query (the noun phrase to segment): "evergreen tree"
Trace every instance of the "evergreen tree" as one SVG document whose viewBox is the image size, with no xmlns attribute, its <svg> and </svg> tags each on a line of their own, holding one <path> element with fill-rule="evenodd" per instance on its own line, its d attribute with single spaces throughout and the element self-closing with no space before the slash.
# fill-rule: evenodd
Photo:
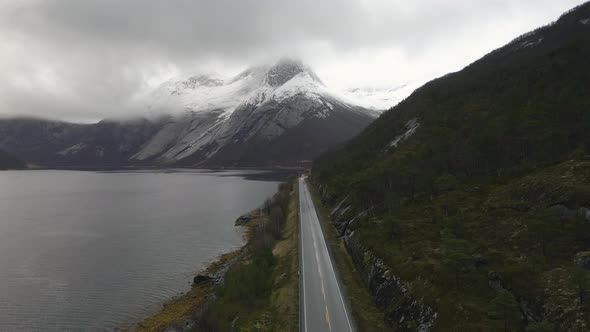
<svg viewBox="0 0 590 332">
<path fill-rule="evenodd" d="M 521 315 L 517 301 L 511 293 L 507 291 L 501 291 L 491 302 L 492 308 L 490 312 L 490 316 L 495 319 L 503 321 L 503 330 L 506 332 L 516 330 L 518 330 L 521 319 Z"/>
</svg>

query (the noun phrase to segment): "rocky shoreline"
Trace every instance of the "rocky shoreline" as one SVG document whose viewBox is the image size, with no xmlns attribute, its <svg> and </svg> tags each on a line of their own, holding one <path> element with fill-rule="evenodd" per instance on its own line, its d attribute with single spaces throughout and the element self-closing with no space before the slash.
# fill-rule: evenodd
<svg viewBox="0 0 590 332">
<path fill-rule="evenodd" d="M 245 244 L 240 248 L 222 256 L 193 278 L 191 288 L 188 292 L 168 301 L 159 311 L 128 328 L 133 331 L 176 331 L 180 332 L 200 330 L 209 331 L 227 331 L 236 329 L 278 331 L 298 331 L 298 258 L 297 251 L 298 237 L 297 198 L 295 180 L 279 184 L 278 192 L 264 202 L 261 207 L 237 219 L 234 225 L 244 227 Z"/>
<path fill-rule="evenodd" d="M 238 249 L 223 254 L 213 261 L 201 272 L 193 278 L 191 289 L 185 293 L 166 302 L 158 312 L 152 314 L 141 321 L 128 328 L 120 329 L 123 331 L 165 331 L 169 332 L 178 331 L 188 331 L 193 330 L 210 302 L 214 301 L 215 297 L 215 288 L 223 284 L 226 272 L 238 262 L 242 260 L 246 254 L 245 250 L 252 235 L 252 228 L 257 224 L 261 217 L 260 209 L 255 209 L 249 213 L 238 218 L 235 223 L 235 226 L 246 227 L 245 235 L 246 243 Z"/>
</svg>

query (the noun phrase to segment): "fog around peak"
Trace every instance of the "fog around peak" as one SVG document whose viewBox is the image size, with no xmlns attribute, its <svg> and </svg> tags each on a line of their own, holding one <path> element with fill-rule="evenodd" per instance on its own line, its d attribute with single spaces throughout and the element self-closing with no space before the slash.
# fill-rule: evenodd
<svg viewBox="0 0 590 332">
<path fill-rule="evenodd" d="M 199 73 L 215 71 L 225 76 L 235 76 L 249 67 L 272 64 L 285 55 L 309 66 L 326 85 L 342 89 L 371 86 L 398 86 L 408 81 L 422 82 L 459 69 L 517 36 L 556 19 L 563 12 L 583 2 L 579 0 L 469 1 L 465 0 L 437 1 L 368 0 L 282 1 L 179 0 L 173 1 L 138 0 L 5 0 L 0 5 L 0 69 L 4 76 L 0 83 L 0 116 L 35 116 L 78 121 L 86 121 L 144 112 L 142 99 L 147 91 L 174 77 L 190 77 Z"/>
</svg>

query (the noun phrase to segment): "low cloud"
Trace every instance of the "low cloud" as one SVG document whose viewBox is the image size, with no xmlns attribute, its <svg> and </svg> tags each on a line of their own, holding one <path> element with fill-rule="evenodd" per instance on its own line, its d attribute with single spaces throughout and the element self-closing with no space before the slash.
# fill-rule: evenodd
<svg viewBox="0 0 590 332">
<path fill-rule="evenodd" d="M 142 113 L 134 101 L 150 86 L 174 75 L 186 75 L 198 71 L 216 71 L 228 74 L 234 73 L 251 64 L 273 61 L 283 55 L 295 55 L 312 65 L 328 84 L 341 87 L 360 85 L 393 85 L 411 81 L 423 81 L 460 68 L 520 34 L 557 18 L 561 12 L 583 2 L 579 0 L 525 0 L 516 2 L 508 0 L 475 1 L 471 0 L 418 0 L 414 1 L 386 0 L 306 0 L 296 1 L 262 0 L 167 0 L 4 0 L 0 6 L 0 70 L 4 73 L 0 85 L 0 115 L 31 115 L 79 121 L 88 121 L 132 113 Z"/>
</svg>

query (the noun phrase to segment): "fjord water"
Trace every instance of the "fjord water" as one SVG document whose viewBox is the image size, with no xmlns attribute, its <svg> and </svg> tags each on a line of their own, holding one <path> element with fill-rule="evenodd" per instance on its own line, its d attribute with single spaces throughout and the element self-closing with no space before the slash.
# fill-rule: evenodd
<svg viewBox="0 0 590 332">
<path fill-rule="evenodd" d="M 42 171 L 0 171 L 0 331 L 29 330 L 109 330 L 134 321 L 155 310 L 166 300 L 189 289 L 192 276 L 218 255 L 243 244 L 242 232 L 232 224 L 237 216 L 258 206 L 276 191 L 277 181 L 253 180 L 239 172 L 208 172 L 186 171 L 160 172 L 110 172 Z M 248 175 L 260 174 L 252 171 Z"/>
</svg>

